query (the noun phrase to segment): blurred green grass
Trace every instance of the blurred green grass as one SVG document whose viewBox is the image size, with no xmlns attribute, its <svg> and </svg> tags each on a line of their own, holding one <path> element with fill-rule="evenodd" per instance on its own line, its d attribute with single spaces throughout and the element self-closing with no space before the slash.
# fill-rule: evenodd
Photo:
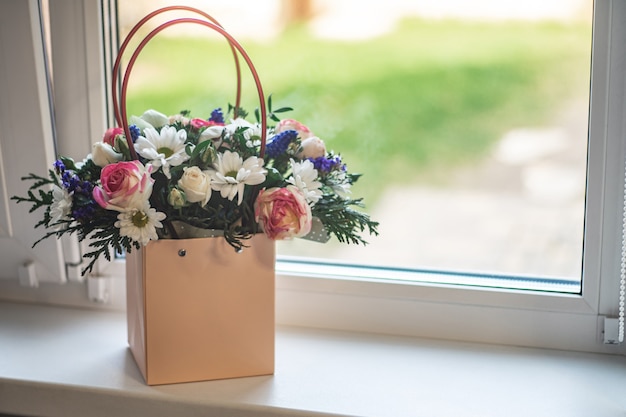
<svg viewBox="0 0 626 417">
<path fill-rule="evenodd" d="M 351 171 L 366 174 L 354 194 L 365 195 L 369 207 L 376 202 L 385 186 L 433 180 L 433 174 L 474 162 L 484 154 L 495 141 L 511 128 L 544 125 L 550 122 L 565 102 L 588 95 L 591 34 L 591 26 L 580 23 L 469 23 L 410 19 L 402 22 L 394 33 L 359 43 L 315 39 L 302 28 L 292 28 L 270 43 L 240 40 L 259 72 L 266 95 L 273 94 L 274 107 L 291 106 L 296 110 L 283 115 L 304 122 L 333 149 L 340 152 Z M 140 114 L 150 107 L 169 115 L 189 109 L 195 117 L 207 117 L 212 109 L 234 103 L 235 79 L 232 55 L 225 41 L 211 37 L 201 39 L 160 36 L 151 42 L 139 59 L 130 82 L 128 101 L 128 114 Z M 251 112 L 259 105 L 252 80 L 245 68 L 242 106 Z"/>
</svg>

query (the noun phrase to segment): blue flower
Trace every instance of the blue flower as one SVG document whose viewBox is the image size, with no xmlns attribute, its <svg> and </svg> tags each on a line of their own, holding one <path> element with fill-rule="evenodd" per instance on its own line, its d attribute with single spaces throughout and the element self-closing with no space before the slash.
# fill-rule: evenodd
<svg viewBox="0 0 626 417">
<path fill-rule="evenodd" d="M 134 143 L 140 135 L 141 134 L 141 130 L 135 125 L 134 124 L 129 126 L 130 134 L 131 134 L 131 138 L 133 142 Z"/>
<path fill-rule="evenodd" d="M 286 152 L 288 147 L 298 136 L 298 132 L 295 130 L 286 130 L 274 136 L 271 141 L 267 144 L 266 148 L 266 152 L 267 156 L 271 158 L 275 158 Z"/>
<path fill-rule="evenodd" d="M 72 185 L 72 180 L 73 176 L 72 172 L 64 171 L 61 176 L 62 183 L 64 187 L 70 191 L 72 191 L 70 189 Z"/>
<path fill-rule="evenodd" d="M 88 196 L 91 196 L 93 189 L 94 185 L 91 182 L 87 181 L 83 181 L 80 187 L 83 191 L 84 194 Z"/>
<path fill-rule="evenodd" d="M 72 210 L 72 217 L 79 221 L 84 220 L 88 220 L 94 216 L 95 212 L 95 206 L 92 202 L 86 205 L 83 205 Z"/>
<path fill-rule="evenodd" d="M 327 174 L 335 170 L 340 170 L 344 172 L 347 170 L 346 165 L 342 163 L 341 157 L 337 156 L 329 158 L 323 156 L 316 158 L 306 158 L 312 162 L 316 170 L 322 174 Z"/>
<path fill-rule="evenodd" d="M 217 108 L 211 112 L 211 116 L 208 120 L 217 124 L 224 124 L 224 118 L 223 113 L 221 108 Z"/>
<path fill-rule="evenodd" d="M 326 173 L 330 172 L 330 161 L 325 157 L 319 157 L 317 158 L 308 158 L 313 164 L 316 170 L 321 173 Z"/>
<path fill-rule="evenodd" d="M 54 167 L 57 174 L 61 174 L 65 172 L 66 168 L 63 162 L 59 159 L 54 162 Z"/>
</svg>

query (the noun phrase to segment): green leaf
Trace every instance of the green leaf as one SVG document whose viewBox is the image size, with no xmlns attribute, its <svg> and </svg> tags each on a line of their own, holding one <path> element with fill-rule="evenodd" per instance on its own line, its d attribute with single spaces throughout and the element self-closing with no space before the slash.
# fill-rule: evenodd
<svg viewBox="0 0 626 417">
<path fill-rule="evenodd" d="M 207 148 L 211 145 L 211 141 L 207 140 L 202 142 L 195 146 L 195 147 L 190 155 L 192 159 L 201 157 L 201 156 Z"/>
<path fill-rule="evenodd" d="M 277 117 L 274 113 L 270 113 L 268 116 L 270 119 L 276 122 L 280 122 L 280 118 Z"/>
<path fill-rule="evenodd" d="M 71 158 L 62 156 L 60 159 L 65 166 L 67 170 L 75 170 L 77 169 L 75 163 L 75 161 Z"/>
<path fill-rule="evenodd" d="M 278 109 L 273 111 L 273 113 L 282 113 L 290 111 L 293 111 L 293 108 L 291 107 L 282 107 Z"/>
<path fill-rule="evenodd" d="M 191 143 L 187 143 L 185 147 L 185 151 L 187 155 L 191 156 L 189 157 L 193 156 L 193 147 Z"/>
<path fill-rule="evenodd" d="M 263 186 L 268 188 L 282 186 L 284 181 L 282 174 L 276 169 L 272 167 L 267 168 L 266 180 L 263 184 Z"/>
</svg>

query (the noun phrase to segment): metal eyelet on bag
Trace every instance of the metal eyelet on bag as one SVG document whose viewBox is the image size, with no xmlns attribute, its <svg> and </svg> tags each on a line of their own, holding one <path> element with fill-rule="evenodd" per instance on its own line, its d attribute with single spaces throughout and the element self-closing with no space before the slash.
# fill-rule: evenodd
<svg viewBox="0 0 626 417">
<path fill-rule="evenodd" d="M 186 251 L 185 249 L 181 249 L 178 251 L 178 255 L 181 257 L 187 256 L 186 255 Z"/>
</svg>

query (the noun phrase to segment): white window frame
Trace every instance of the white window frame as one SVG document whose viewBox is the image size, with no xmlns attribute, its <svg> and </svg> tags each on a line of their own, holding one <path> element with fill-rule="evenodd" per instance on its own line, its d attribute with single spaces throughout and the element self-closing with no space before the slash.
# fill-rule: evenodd
<svg viewBox="0 0 626 417">
<path fill-rule="evenodd" d="M 32 227 L 40 218 L 24 210 L 24 206 L 16 207 L 10 196 L 26 194 L 19 178 L 29 173 L 22 171 L 24 166 L 36 165 L 31 171 L 39 175 L 46 175 L 49 166 L 48 161 L 54 157 L 52 118 L 48 75 L 42 39 L 41 17 L 35 0 L 2 4 L 0 27 L 0 92 L 2 98 L 0 102 L 0 191 L 0 257 L 2 261 L 0 276 L 3 282 L 17 274 L 24 286 L 36 286 L 42 283 L 63 283 L 67 280 L 60 242 L 50 239 L 30 250 L 31 244 L 41 237 L 41 231 Z"/>
<path fill-rule="evenodd" d="M 594 6 L 594 25 L 589 137 L 589 165 L 588 169 L 582 295 L 454 286 L 428 283 L 428 277 L 424 277 L 425 282 L 408 283 L 358 279 L 358 273 L 349 280 L 327 272 L 325 279 L 313 278 L 302 274 L 278 277 L 279 317 L 286 324 L 479 342 L 622 354 L 626 353 L 625 346 L 603 344 L 604 317 L 617 317 L 621 253 L 621 238 L 623 199 L 624 143 L 626 136 L 626 82 L 626 3 L 621 1 L 597 0 Z M 365 270 L 360 276 L 368 276 Z"/>
<path fill-rule="evenodd" d="M 594 24 L 590 110 L 588 183 L 586 207 L 582 295 L 428 283 L 428 278 L 417 273 L 413 282 L 396 280 L 382 270 L 374 274 L 365 267 L 352 269 L 348 276 L 343 268 L 322 267 L 313 263 L 295 270 L 279 260 L 277 267 L 277 323 L 281 324 L 443 339 L 619 354 L 626 354 L 626 345 L 608 345 L 603 343 L 604 317 L 617 317 L 621 237 L 626 121 L 626 2 L 619 0 L 597 0 L 594 5 Z M 71 85 L 74 93 L 93 102 L 105 103 L 104 75 L 91 77 L 102 83 L 99 87 L 74 84 L 75 76 L 71 71 L 58 72 L 55 66 L 55 80 L 65 77 L 66 85 Z M 107 279 L 117 298 L 123 297 L 124 262 L 116 261 L 100 271 L 101 279 Z M 98 75 L 104 66 L 97 54 L 74 51 L 86 65 L 85 72 Z M 72 4 L 85 3 L 85 20 L 93 17 L 87 9 L 100 10 L 99 0 L 74 0 Z M 75 149 L 74 144 L 83 143 L 86 137 L 63 137 L 64 149 Z M 80 30 L 93 42 L 94 25 L 84 24 Z M 124 305 L 119 299 L 113 305 Z M 92 139 L 101 134 L 92 132 Z"/>
</svg>

